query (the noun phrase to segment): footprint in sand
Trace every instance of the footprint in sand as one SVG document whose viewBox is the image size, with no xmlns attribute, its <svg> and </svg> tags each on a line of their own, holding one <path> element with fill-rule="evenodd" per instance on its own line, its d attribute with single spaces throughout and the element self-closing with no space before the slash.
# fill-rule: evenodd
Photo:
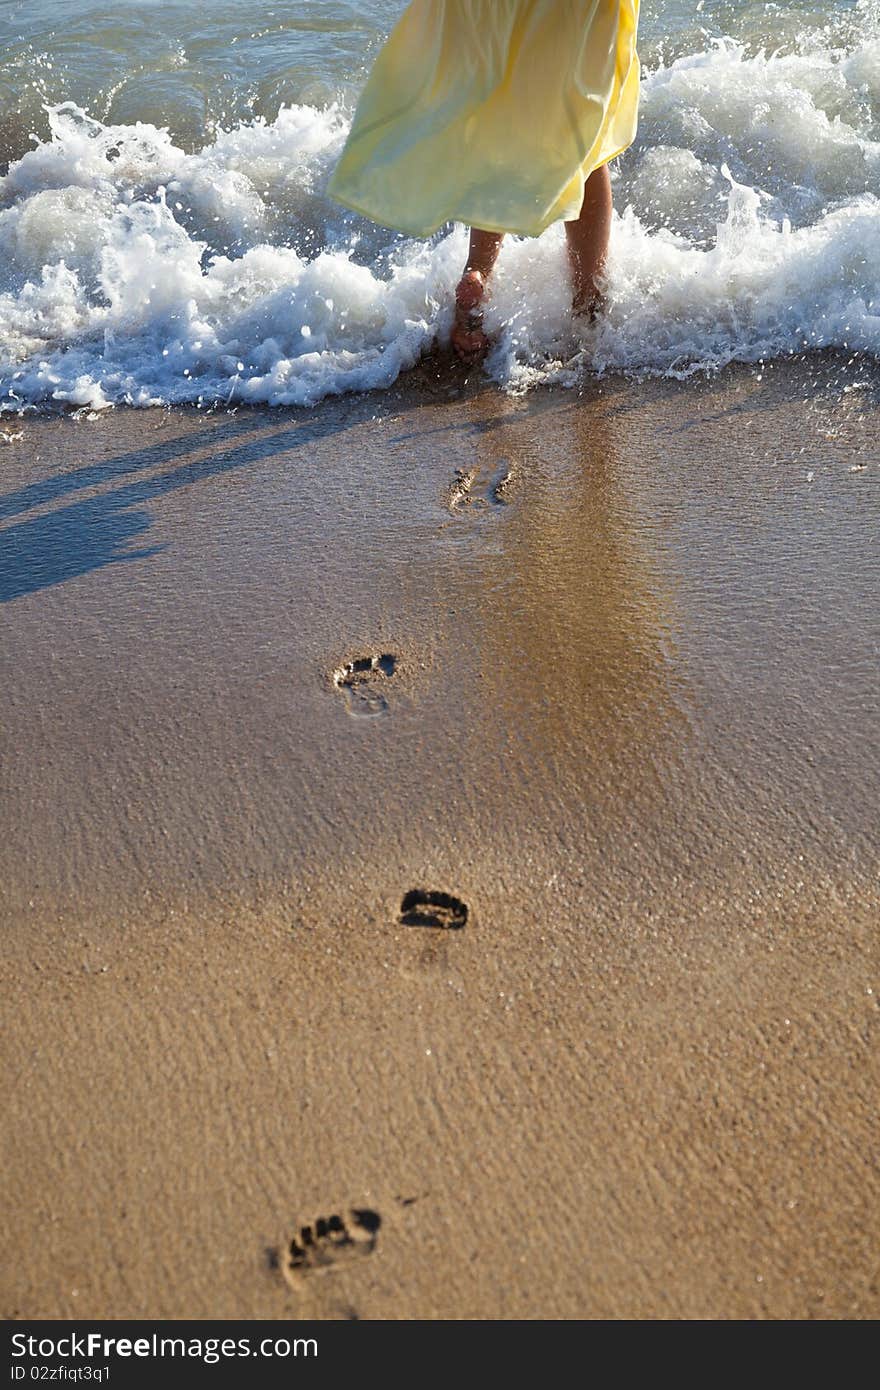
<svg viewBox="0 0 880 1390">
<path fill-rule="evenodd" d="M 383 653 L 354 659 L 333 672 L 334 686 L 343 693 L 349 714 L 359 717 L 373 717 L 384 713 L 388 707 L 388 702 L 380 687 L 384 681 L 393 677 L 398 660 L 391 654 Z"/>
<path fill-rule="evenodd" d="M 503 460 L 486 484 L 480 483 L 480 469 L 459 469 L 445 495 L 445 505 L 454 515 L 491 506 L 503 506 L 511 503 L 519 478 L 518 469 Z"/>
<path fill-rule="evenodd" d="M 445 499 L 448 509 L 453 512 L 457 512 L 474 505 L 474 499 L 472 492 L 476 478 L 476 470 L 457 469 L 453 482 L 447 491 Z"/>
<path fill-rule="evenodd" d="M 461 930 L 468 920 L 468 908 L 464 902 L 444 892 L 414 889 L 406 893 L 402 901 L 399 920 L 402 925 L 439 928 L 446 930 Z"/>
<path fill-rule="evenodd" d="M 336 1214 L 319 1217 L 309 1222 L 301 1224 L 296 1232 L 283 1246 L 278 1260 L 282 1273 L 289 1284 L 296 1289 L 304 1277 L 326 1272 L 352 1260 L 364 1257 L 375 1251 L 381 1220 L 379 1213 L 367 1208 L 353 1208 L 344 1215 Z"/>
<path fill-rule="evenodd" d="M 520 479 L 519 472 L 512 466 L 504 462 L 496 474 L 491 487 L 490 500 L 496 505 L 507 505 L 512 501 Z"/>
</svg>

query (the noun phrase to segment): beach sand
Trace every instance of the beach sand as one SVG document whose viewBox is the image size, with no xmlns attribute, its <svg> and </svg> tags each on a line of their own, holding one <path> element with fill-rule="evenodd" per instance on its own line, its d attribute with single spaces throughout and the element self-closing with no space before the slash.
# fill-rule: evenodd
<svg viewBox="0 0 880 1390">
<path fill-rule="evenodd" d="M 0 533 L 3 659 L 2 838 L 6 1076 L 13 1078 L 3 1137 L 6 1318 L 747 1318 L 878 1317 L 878 955 L 880 378 L 848 393 L 843 362 L 820 358 L 693 383 L 604 381 L 515 399 L 431 361 L 392 391 L 296 411 L 135 411 L 4 423 Z M 439 926 L 400 923 L 401 902 L 412 889 L 454 896 Z"/>
</svg>

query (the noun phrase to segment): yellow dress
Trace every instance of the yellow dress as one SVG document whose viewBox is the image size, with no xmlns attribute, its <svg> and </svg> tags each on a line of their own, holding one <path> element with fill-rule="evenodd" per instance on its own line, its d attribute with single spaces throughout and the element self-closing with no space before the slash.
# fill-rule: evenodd
<svg viewBox="0 0 880 1390">
<path fill-rule="evenodd" d="M 639 68 L 636 47 L 639 0 L 412 0 L 379 54 L 358 105 L 351 131 L 327 191 L 334 200 L 380 223 L 422 238 L 450 220 L 489 230 L 537 236 L 552 222 L 579 216 L 585 178 L 632 143 L 638 122 Z"/>
</svg>

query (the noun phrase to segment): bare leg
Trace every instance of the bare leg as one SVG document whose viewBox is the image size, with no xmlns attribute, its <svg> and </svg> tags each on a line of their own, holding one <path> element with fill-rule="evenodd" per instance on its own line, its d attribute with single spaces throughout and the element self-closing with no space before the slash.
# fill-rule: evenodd
<svg viewBox="0 0 880 1390">
<path fill-rule="evenodd" d="M 486 283 L 497 260 L 504 235 L 473 228 L 471 232 L 468 260 L 456 292 L 456 313 L 451 337 L 453 349 L 462 361 L 469 362 L 474 360 L 487 348 L 487 340 L 482 328 L 482 302 L 486 289 Z"/>
<path fill-rule="evenodd" d="M 594 171 L 585 183 L 582 207 L 578 219 L 565 223 L 573 283 L 573 308 L 576 313 L 594 314 L 599 306 L 601 297 L 599 283 L 604 266 L 610 235 L 612 207 L 612 195 L 609 171 L 606 165 Z"/>
</svg>

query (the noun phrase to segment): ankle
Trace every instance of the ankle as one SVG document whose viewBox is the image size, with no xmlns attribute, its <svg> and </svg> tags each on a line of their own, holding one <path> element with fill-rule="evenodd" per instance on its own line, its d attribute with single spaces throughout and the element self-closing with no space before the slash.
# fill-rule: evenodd
<svg viewBox="0 0 880 1390">
<path fill-rule="evenodd" d="M 591 322 L 595 320 L 602 312 L 605 306 L 605 297 L 601 290 L 596 287 L 591 288 L 573 296 L 572 305 L 572 312 L 575 317 L 584 318 Z"/>
<path fill-rule="evenodd" d="M 484 297 L 486 290 L 486 274 L 474 268 L 468 267 L 463 273 L 456 290 L 456 301 L 461 308 L 471 308 L 476 306 Z"/>
</svg>

